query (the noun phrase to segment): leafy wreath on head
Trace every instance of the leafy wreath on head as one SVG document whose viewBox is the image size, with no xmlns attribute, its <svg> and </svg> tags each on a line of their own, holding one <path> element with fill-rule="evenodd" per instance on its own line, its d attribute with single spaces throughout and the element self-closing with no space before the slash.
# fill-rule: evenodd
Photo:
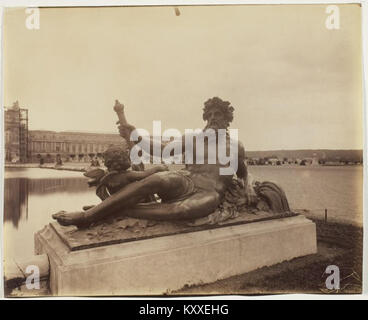
<svg viewBox="0 0 368 320">
<path fill-rule="evenodd" d="M 233 117 L 234 107 L 232 107 L 230 102 L 229 101 L 225 101 L 217 97 L 214 97 L 209 99 L 204 103 L 203 114 L 203 120 L 206 121 L 208 120 L 208 112 L 214 108 L 218 108 L 219 109 L 224 113 L 225 118 L 228 122 L 227 126 L 228 125 L 233 121 Z"/>
</svg>

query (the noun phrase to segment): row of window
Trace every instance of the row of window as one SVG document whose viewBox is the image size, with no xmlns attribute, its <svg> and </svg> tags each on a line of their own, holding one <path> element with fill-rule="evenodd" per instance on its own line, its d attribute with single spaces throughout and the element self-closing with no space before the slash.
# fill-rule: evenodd
<svg viewBox="0 0 368 320">
<path fill-rule="evenodd" d="M 58 152 L 81 153 L 93 153 L 104 152 L 110 144 L 72 144 L 66 143 L 44 142 L 31 142 L 31 152 Z"/>
</svg>

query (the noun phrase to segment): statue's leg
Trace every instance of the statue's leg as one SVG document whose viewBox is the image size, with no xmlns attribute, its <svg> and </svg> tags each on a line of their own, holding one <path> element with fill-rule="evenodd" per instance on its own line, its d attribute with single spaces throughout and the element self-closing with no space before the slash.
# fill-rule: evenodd
<svg viewBox="0 0 368 320">
<path fill-rule="evenodd" d="M 157 193 L 169 195 L 174 198 L 179 196 L 185 192 L 185 182 L 184 178 L 166 171 L 154 174 L 142 180 L 129 184 L 97 205 L 85 211 L 68 213 L 64 211 L 59 212 L 53 215 L 53 218 L 63 225 L 75 225 L 80 226 L 94 222 L 113 214 L 119 210 L 123 210 L 132 207 L 150 195 Z"/>
<path fill-rule="evenodd" d="M 138 204 L 130 208 L 123 211 L 122 214 L 129 217 L 153 220 L 176 220 L 195 219 L 207 216 L 216 210 L 220 202 L 220 197 L 218 193 L 214 191 L 198 191 L 185 199 L 168 203 L 158 203 Z"/>
</svg>

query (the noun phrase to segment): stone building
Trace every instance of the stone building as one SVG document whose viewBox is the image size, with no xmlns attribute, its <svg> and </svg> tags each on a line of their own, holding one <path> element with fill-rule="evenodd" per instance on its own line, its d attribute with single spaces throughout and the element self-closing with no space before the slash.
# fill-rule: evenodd
<svg viewBox="0 0 368 320">
<path fill-rule="evenodd" d="M 125 143 L 125 140 L 117 134 L 87 133 L 85 132 L 59 132 L 40 130 L 29 131 L 29 162 L 39 162 L 42 157 L 44 162 L 54 162 L 60 157 L 63 162 L 88 162 L 96 157 L 101 159 L 103 152 L 111 145 L 120 145 Z"/>
<path fill-rule="evenodd" d="M 103 152 L 111 145 L 120 145 L 125 144 L 125 140 L 117 134 L 89 133 L 87 132 L 58 132 L 43 130 L 28 130 L 28 109 L 20 108 L 17 100 L 12 107 L 5 107 L 4 135 L 5 137 L 5 161 L 14 163 L 39 162 L 55 162 L 58 158 L 65 162 L 88 162 L 97 157 L 101 159 Z"/>
<path fill-rule="evenodd" d="M 12 107 L 5 107 L 5 110 L 4 114 L 5 118 L 4 125 L 5 149 L 5 162 L 27 162 L 28 158 L 29 143 L 28 128 L 28 110 L 24 108 L 20 108 L 17 100 Z"/>
</svg>

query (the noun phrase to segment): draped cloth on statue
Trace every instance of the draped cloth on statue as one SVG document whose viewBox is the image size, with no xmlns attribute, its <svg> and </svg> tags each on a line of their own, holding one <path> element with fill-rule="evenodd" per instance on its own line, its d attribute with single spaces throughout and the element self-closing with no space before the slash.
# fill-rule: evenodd
<svg viewBox="0 0 368 320">
<path fill-rule="evenodd" d="M 283 190 L 276 184 L 272 182 L 266 181 L 261 183 L 257 182 L 254 188 L 257 194 L 261 199 L 265 200 L 269 207 L 272 212 L 280 213 L 281 212 L 290 212 L 290 208 L 285 194 Z"/>
</svg>

